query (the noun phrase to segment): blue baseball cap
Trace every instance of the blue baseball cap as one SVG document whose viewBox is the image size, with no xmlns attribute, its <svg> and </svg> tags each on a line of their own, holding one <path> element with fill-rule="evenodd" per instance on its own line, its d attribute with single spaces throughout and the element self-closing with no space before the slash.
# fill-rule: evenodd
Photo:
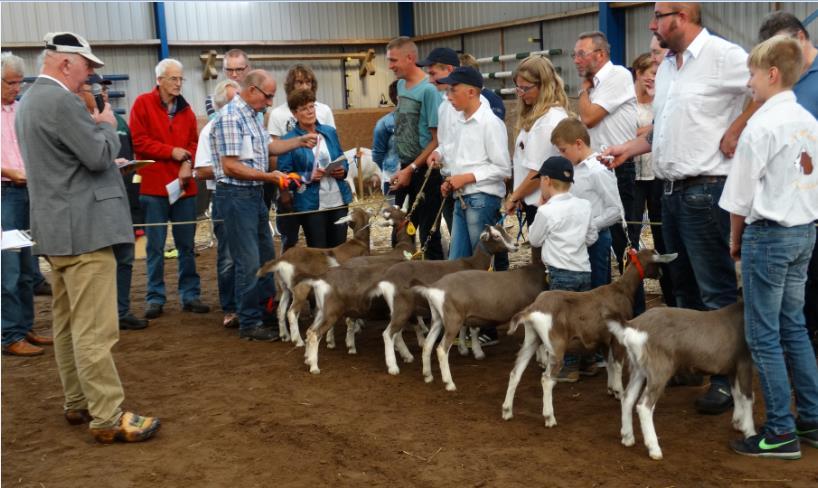
<svg viewBox="0 0 818 488">
<path fill-rule="evenodd" d="M 482 89 L 483 85 L 483 78 L 480 72 L 471 67 L 458 67 L 447 77 L 437 80 L 437 83 L 451 85 L 462 84 L 466 84 L 477 88 Z"/>
<path fill-rule="evenodd" d="M 460 66 L 459 58 L 456 52 L 452 49 L 443 47 L 433 49 L 425 59 L 417 62 L 416 65 L 420 67 L 424 67 L 439 63 L 456 67 Z"/>
</svg>

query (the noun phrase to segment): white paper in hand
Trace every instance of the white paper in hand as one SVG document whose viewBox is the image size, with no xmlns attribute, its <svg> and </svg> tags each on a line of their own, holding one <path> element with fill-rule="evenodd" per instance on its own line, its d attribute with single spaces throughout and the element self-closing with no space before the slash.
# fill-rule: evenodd
<svg viewBox="0 0 818 488">
<path fill-rule="evenodd" d="M 184 193 L 180 180 L 177 178 L 171 182 L 166 185 L 166 187 L 168 194 L 169 203 L 172 205 L 182 197 Z"/>
<path fill-rule="evenodd" d="M 28 247 L 31 247 L 34 243 L 27 234 L 23 231 L 15 229 L 16 230 L 2 231 L 0 238 L 0 246 L 3 251 L 10 250 L 17 250 Z"/>
</svg>

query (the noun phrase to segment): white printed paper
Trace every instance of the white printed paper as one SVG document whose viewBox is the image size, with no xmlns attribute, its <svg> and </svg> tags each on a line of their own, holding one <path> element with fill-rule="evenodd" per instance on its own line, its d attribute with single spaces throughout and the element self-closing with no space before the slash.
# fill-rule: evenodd
<svg viewBox="0 0 818 488">
<path fill-rule="evenodd" d="M 172 205 L 182 197 L 184 193 L 180 180 L 177 178 L 172 181 L 166 185 L 166 187 L 168 194 L 169 203 Z"/>
</svg>

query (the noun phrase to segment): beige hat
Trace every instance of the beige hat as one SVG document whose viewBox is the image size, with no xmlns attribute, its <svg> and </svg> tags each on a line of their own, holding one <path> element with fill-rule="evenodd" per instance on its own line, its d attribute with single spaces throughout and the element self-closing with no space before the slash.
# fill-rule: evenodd
<svg viewBox="0 0 818 488">
<path fill-rule="evenodd" d="M 46 48 L 58 52 L 78 54 L 89 60 L 94 68 L 100 68 L 104 66 L 104 63 L 92 53 L 90 45 L 85 39 L 78 35 L 68 32 L 60 32 L 56 33 L 47 33 L 44 39 L 46 44 Z"/>
</svg>

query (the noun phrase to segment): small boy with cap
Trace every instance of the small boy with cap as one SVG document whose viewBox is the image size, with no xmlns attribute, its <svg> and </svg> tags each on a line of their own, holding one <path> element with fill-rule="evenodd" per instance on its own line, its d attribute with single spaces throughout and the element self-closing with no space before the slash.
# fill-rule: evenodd
<svg viewBox="0 0 818 488">
<path fill-rule="evenodd" d="M 503 122 L 495 116 L 488 105 L 481 103 L 482 75 L 471 67 L 460 67 L 438 82 L 449 85 L 448 98 L 453 107 L 458 111 L 452 144 L 441 145 L 429 156 L 428 163 L 436 165 L 445 158 L 449 174 L 441 186 L 441 192 L 444 197 L 460 190 L 461 194 L 455 204 L 449 259 L 456 259 L 471 256 L 485 225 L 492 225 L 496 223 L 500 214 L 500 206 L 506 192 L 504 180 L 510 176 L 510 158 L 508 152 L 507 132 Z"/>
<path fill-rule="evenodd" d="M 535 219 L 530 228 L 528 238 L 532 247 L 541 247 L 541 259 L 548 269 L 550 290 L 586 291 L 591 289 L 591 267 L 587 247 L 597 240 L 597 229 L 592 223 L 591 203 L 587 200 L 571 194 L 574 172 L 574 167 L 568 159 L 560 156 L 551 156 L 543 163 L 536 178 L 540 179 L 541 198 L 545 203 L 539 206 Z"/>
</svg>

